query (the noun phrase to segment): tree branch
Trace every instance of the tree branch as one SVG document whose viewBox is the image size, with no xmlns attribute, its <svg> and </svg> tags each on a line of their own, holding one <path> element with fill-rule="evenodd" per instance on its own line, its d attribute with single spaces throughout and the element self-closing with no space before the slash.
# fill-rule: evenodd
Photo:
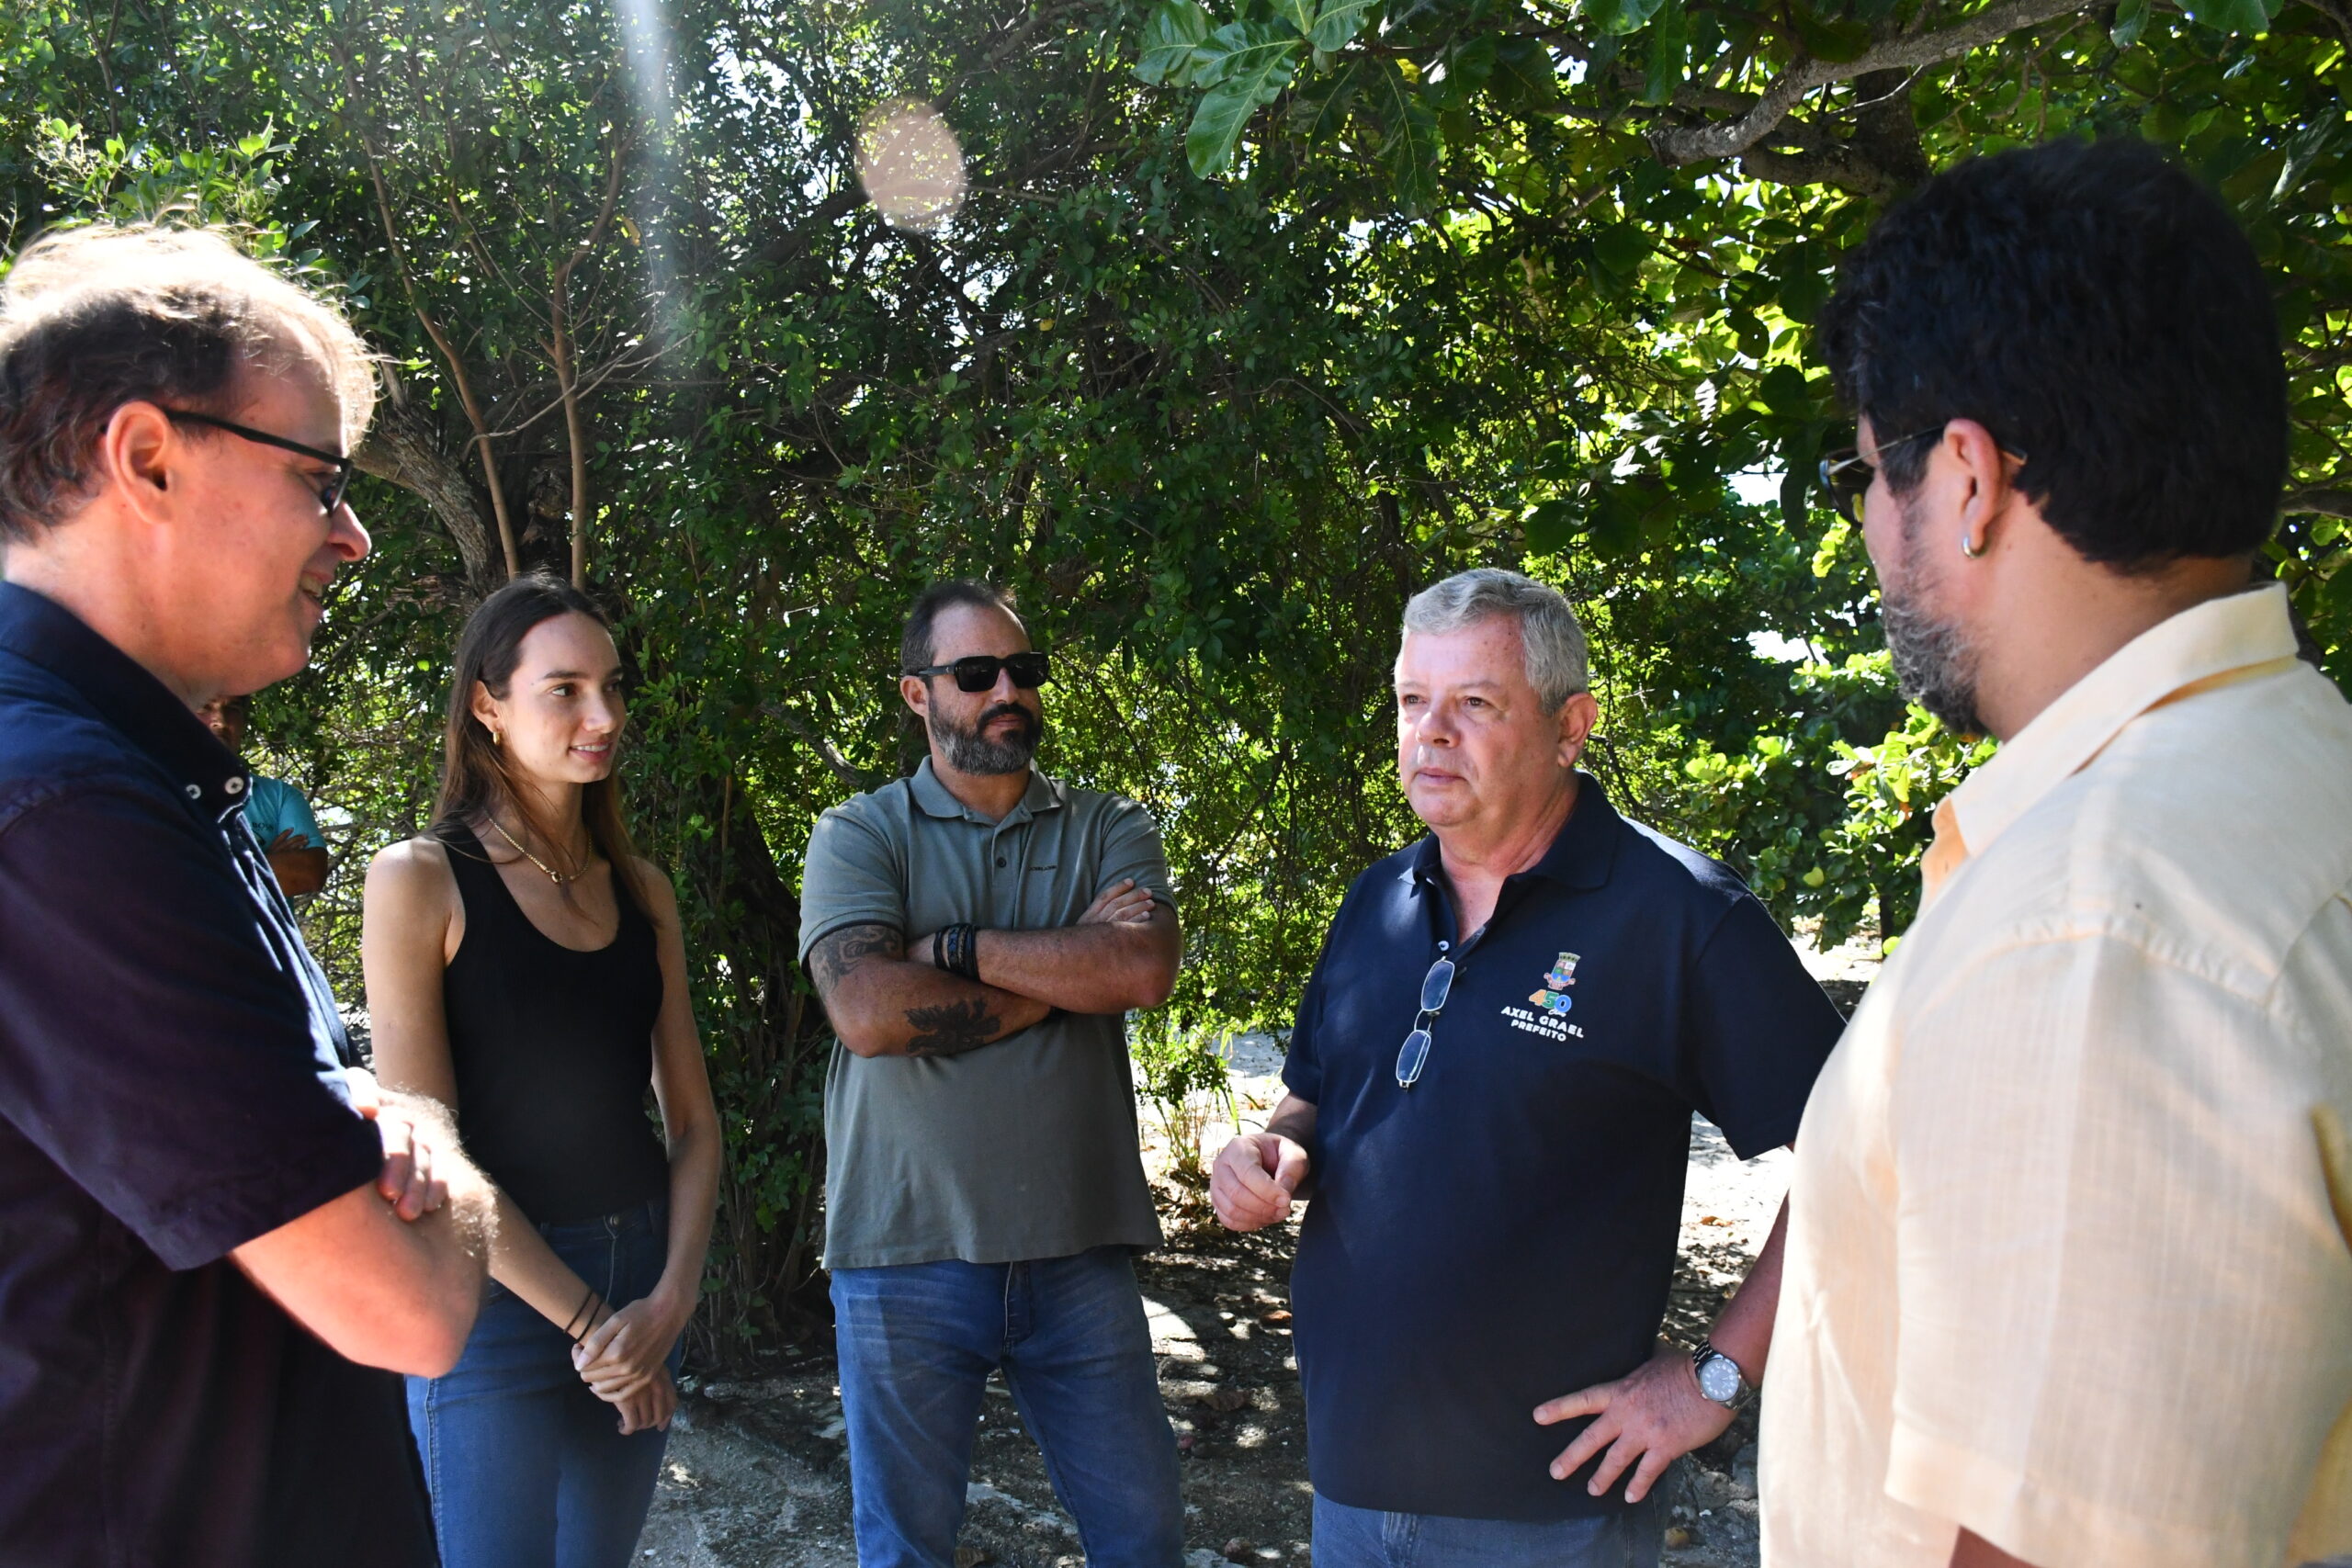
<svg viewBox="0 0 2352 1568">
<path fill-rule="evenodd" d="M 487 421 L 458 350 L 427 309 L 415 283 L 392 217 L 387 186 L 371 142 L 363 131 L 359 138 L 368 169 L 379 214 L 403 290 L 413 312 L 447 364 L 471 428 L 492 510 L 506 576 L 511 580 L 520 570 L 516 537 L 492 451 Z M 479 565 L 469 557 L 468 572 L 478 592 L 487 592 L 486 560 Z M 362 101 L 348 54 L 343 60 L 347 90 L 354 104 Z"/>
<path fill-rule="evenodd" d="M 569 293 L 572 271 L 598 247 L 616 211 L 628 136 L 616 125 L 609 161 L 608 176 L 600 211 L 588 234 L 555 269 L 550 291 L 552 340 L 548 347 L 561 398 L 571 457 L 571 502 L 570 535 L 570 578 L 574 588 L 585 589 L 588 491 L 586 436 L 579 390 L 574 375 L 569 323 Z"/>
<path fill-rule="evenodd" d="M 1805 96 L 1821 87 L 1880 71 L 1914 69 L 1961 55 L 2019 30 L 2091 8 L 2093 0 L 2004 0 L 1954 26 L 1931 32 L 1885 39 L 1851 62 L 1835 62 L 1802 56 L 1742 115 L 1730 120 L 1694 127 L 1658 127 L 1646 134 L 1658 161 L 1671 167 L 1744 153 L 1769 136 Z"/>
<path fill-rule="evenodd" d="M 478 499 L 457 464 L 443 453 L 431 428 L 412 409 L 388 376 L 388 395 L 354 457 L 357 469 L 399 486 L 424 499 L 458 549 L 469 588 L 477 594 L 487 593 L 496 581 L 491 558 L 492 545 L 481 517 Z"/>
<path fill-rule="evenodd" d="M 2284 513 L 2316 514 L 2338 519 L 2352 520 L 2352 489 L 2327 487 L 2312 487 L 2288 493 L 2282 500 L 2281 510 Z"/>
</svg>

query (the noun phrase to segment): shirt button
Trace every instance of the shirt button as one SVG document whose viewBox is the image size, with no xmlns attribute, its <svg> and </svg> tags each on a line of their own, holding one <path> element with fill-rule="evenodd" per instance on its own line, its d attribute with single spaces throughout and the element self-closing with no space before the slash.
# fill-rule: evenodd
<svg viewBox="0 0 2352 1568">
<path fill-rule="evenodd" d="M 185 786 L 186 796 L 191 800 L 200 799 L 201 794 L 200 785 L 190 784 Z"/>
<path fill-rule="evenodd" d="M 226 781 L 223 787 L 230 795 L 233 796 L 242 793 L 245 786 L 245 781 L 240 777 L 232 777 Z"/>
<path fill-rule="evenodd" d="M 1007 858 L 1002 855 L 998 855 L 995 860 L 995 866 L 998 868 L 1004 868 L 1007 863 Z"/>
</svg>

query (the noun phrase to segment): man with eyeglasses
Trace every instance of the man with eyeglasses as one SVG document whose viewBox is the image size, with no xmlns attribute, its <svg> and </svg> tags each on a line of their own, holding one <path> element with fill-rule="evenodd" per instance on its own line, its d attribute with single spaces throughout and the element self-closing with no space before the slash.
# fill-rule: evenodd
<svg viewBox="0 0 2352 1568">
<path fill-rule="evenodd" d="M 1860 425 L 1860 453 L 1828 473 L 1877 570 L 1886 641 L 1904 690 L 1956 733 L 1997 737 L 2001 750 L 1935 807 L 1921 911 L 1855 1017 L 1808 1106 L 1792 1175 L 1781 1337 L 1761 1421 L 1763 1560 L 1775 1568 L 2275 1568 L 2352 1553 L 2352 705 L 2299 654 L 2286 589 L 2258 571 L 2289 464 L 2289 402 L 2270 284 L 2229 206 L 2142 142 L 2059 143 L 1968 163 L 1929 180 L 1857 247 L 1820 321 L 1822 353 Z"/>
<path fill-rule="evenodd" d="M 483 1282 L 491 1196 L 435 1106 L 377 1091 L 354 1061 L 332 997 L 244 817 L 252 779 L 194 710 L 300 671 L 334 577 L 369 547 L 342 495 L 374 395 L 366 349 L 334 311 L 209 232 L 94 226 L 45 237 L 24 250 L 0 291 L 0 533 L 7 546 L 0 600 L 0 1562 L 72 1568 L 132 1563 L 424 1568 L 435 1554 L 399 1372 L 444 1372 L 463 1348 Z"/>
<path fill-rule="evenodd" d="M 1693 1111 L 1716 1122 L 1742 1158 L 1788 1143 L 1841 1021 L 1770 917 L 1729 869 L 1619 816 L 1596 781 L 1575 767 L 1596 719 L 1581 628 L 1561 593 L 1514 572 L 1480 569 L 1445 580 L 1409 602 L 1395 672 L 1400 784 L 1430 836 L 1362 874 L 1343 900 L 1299 1010 L 1283 1074 L 1288 1092 L 1262 1131 L 1236 1137 L 1216 1158 L 1211 1194 L 1224 1224 L 1246 1231 L 1281 1221 L 1313 1183 L 1292 1280 L 1297 1359 L 1306 1388 L 1317 1568 L 1635 1568 L 1659 1561 L 1663 1531 L 1657 1480 L 1675 1458 L 1718 1437 L 1764 1371 L 1778 1278 L 1780 1225 L 1707 1339 L 1681 1348 L 1657 1342 L 1675 1266 Z"/>
<path fill-rule="evenodd" d="M 827 1236 L 861 1568 L 952 1568 L 987 1378 L 1001 1371 L 1096 1568 L 1178 1568 L 1183 1551 L 1176 1455 L 1130 1255 L 1161 1239 L 1142 1168 L 1123 1014 L 1167 999 L 1182 947 L 1169 878 L 1155 824 L 1136 803 L 1046 778 L 1031 762 L 1045 730 L 1040 691 L 1051 674 L 1004 590 L 980 581 L 936 583 L 912 604 L 902 637 L 899 694 L 927 733 L 929 754 L 913 774 L 825 812 L 805 857 L 800 952 L 839 1038 L 826 1086 Z"/>
</svg>

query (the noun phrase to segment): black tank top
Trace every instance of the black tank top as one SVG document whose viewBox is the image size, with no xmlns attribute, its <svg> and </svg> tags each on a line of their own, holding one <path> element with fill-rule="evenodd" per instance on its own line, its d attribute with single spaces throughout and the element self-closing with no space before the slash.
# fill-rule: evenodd
<svg viewBox="0 0 2352 1568">
<path fill-rule="evenodd" d="M 444 994 L 462 1143 L 478 1164 L 537 1224 L 569 1223 L 608 1214 L 666 1193 L 667 1156 L 645 1110 L 652 1057 L 652 1035 L 664 989 L 652 925 L 614 874 L 620 924 L 613 942 L 593 953 L 566 948 L 532 925 L 471 830 L 460 822 L 435 825 L 461 894 L 466 922 L 460 946 L 445 973 Z"/>
</svg>

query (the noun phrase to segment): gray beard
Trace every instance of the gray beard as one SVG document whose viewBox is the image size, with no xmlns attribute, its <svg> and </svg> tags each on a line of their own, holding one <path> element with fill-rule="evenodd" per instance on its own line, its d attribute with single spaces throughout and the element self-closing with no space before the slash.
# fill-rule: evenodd
<svg viewBox="0 0 2352 1568">
<path fill-rule="evenodd" d="M 1977 709 L 1977 685 L 1974 651 L 1959 627 L 1933 618 L 1908 600 L 1882 589 L 1881 621 L 1901 694 L 1923 707 L 1956 735 L 1973 736 L 1986 732 Z"/>
<path fill-rule="evenodd" d="M 1978 736 L 1986 732 L 1978 711 L 1976 652 L 1961 627 L 1934 617 L 1917 604 L 1916 592 L 1927 556 L 1919 545 L 1919 528 L 1909 501 L 1897 497 L 1909 569 L 1901 586 L 1881 580 L 1881 621 L 1899 689 L 1905 698 L 1919 705 L 1955 735 Z"/>
<path fill-rule="evenodd" d="M 994 776 L 1027 772 L 1042 738 L 1042 725 L 1024 710 L 1017 710 L 1025 726 L 1021 736 L 1001 740 L 982 734 L 984 727 L 1007 710 L 999 707 L 981 714 L 971 729 L 957 729 L 934 714 L 929 720 L 929 735 L 945 751 L 949 763 L 959 772 L 977 776 Z"/>
</svg>

